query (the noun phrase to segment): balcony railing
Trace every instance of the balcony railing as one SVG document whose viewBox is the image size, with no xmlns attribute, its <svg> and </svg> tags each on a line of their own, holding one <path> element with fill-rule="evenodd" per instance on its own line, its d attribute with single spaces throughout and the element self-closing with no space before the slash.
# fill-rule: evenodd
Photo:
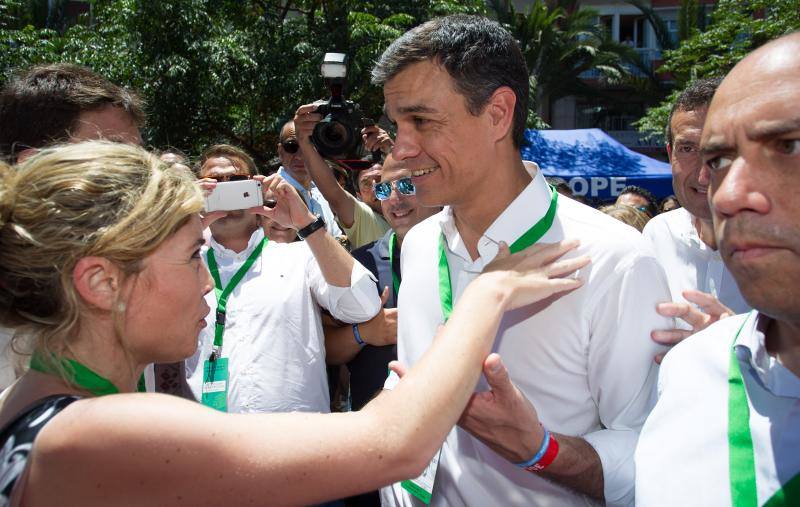
<svg viewBox="0 0 800 507">
<path fill-rule="evenodd" d="M 661 61 L 661 50 L 650 48 L 635 48 L 635 49 L 644 65 L 648 70 L 652 71 L 656 61 Z M 581 79 L 598 79 L 602 77 L 602 73 L 596 69 L 591 69 L 580 74 Z M 639 67 L 631 64 L 624 64 L 624 67 L 633 75 L 639 77 L 645 77 L 646 73 L 642 71 Z"/>
</svg>

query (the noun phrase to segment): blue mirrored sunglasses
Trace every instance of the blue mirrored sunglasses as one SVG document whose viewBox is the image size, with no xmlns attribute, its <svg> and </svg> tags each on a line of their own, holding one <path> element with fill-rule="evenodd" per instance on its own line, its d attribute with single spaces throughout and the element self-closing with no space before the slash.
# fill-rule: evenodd
<svg viewBox="0 0 800 507">
<path fill-rule="evenodd" d="M 399 194 L 406 196 L 415 195 L 415 187 L 410 177 L 405 177 L 391 182 L 387 182 L 375 183 L 373 186 L 373 190 L 376 198 L 381 201 L 389 199 L 392 191 L 393 186 Z"/>
</svg>

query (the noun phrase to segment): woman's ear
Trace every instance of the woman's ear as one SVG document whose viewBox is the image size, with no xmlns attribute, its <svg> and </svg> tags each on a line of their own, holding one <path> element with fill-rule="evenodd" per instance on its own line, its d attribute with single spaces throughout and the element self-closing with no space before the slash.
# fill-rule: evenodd
<svg viewBox="0 0 800 507">
<path fill-rule="evenodd" d="M 76 264 L 73 270 L 73 282 L 76 289 L 83 300 L 91 306 L 102 310 L 111 311 L 117 298 L 121 283 L 121 270 L 106 258 L 92 256 L 81 258 Z"/>
</svg>

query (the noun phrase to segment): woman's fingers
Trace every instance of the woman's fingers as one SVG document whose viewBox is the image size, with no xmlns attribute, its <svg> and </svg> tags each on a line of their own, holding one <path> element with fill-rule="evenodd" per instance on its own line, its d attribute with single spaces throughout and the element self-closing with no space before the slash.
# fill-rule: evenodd
<svg viewBox="0 0 800 507">
<path fill-rule="evenodd" d="M 591 260 L 589 256 L 585 255 L 580 257 L 558 260 L 546 267 L 545 272 L 548 277 L 552 278 L 565 276 L 573 273 L 589 264 Z"/>
<path fill-rule="evenodd" d="M 540 265 L 543 265 L 551 263 L 562 256 L 566 253 L 576 248 L 581 244 L 578 239 L 561 240 L 557 243 L 545 244 L 537 244 L 519 253 L 525 252 L 529 250 L 528 256 Z"/>
</svg>

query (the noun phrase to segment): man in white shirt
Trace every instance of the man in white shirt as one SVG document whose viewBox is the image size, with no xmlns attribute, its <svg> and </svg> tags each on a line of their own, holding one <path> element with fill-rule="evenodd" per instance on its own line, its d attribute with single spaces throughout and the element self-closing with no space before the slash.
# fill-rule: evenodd
<svg viewBox="0 0 800 507">
<path fill-rule="evenodd" d="M 659 377 L 659 401 L 644 426 L 636 454 L 636 500 L 643 506 L 699 505 L 708 506 L 749 505 L 800 505 L 800 282 L 800 170 L 800 33 L 795 33 L 762 46 L 737 64 L 719 87 L 710 106 L 700 142 L 700 152 L 709 177 L 710 202 L 716 241 L 724 261 L 754 312 L 722 320 L 677 345 L 665 358 Z"/>
<path fill-rule="evenodd" d="M 501 241 L 513 246 L 579 237 L 582 245 L 574 255 L 589 254 L 593 263 L 579 274 L 586 286 L 562 297 L 508 314 L 501 325 L 495 349 L 506 361 L 511 379 L 532 403 L 519 410 L 514 406 L 492 406 L 497 391 L 476 396 L 457 427 L 449 435 L 435 464 L 412 483 L 399 483 L 382 490 L 384 506 L 422 505 L 422 497 L 433 505 L 585 505 L 605 500 L 609 504 L 632 504 L 633 484 L 632 455 L 640 427 L 651 405 L 656 370 L 651 358 L 660 349 L 647 336 L 652 328 L 672 325 L 654 312 L 655 304 L 669 295 L 664 273 L 638 233 L 602 214 L 552 191 L 537 169 L 532 179 L 518 154 L 527 113 L 528 75 L 519 47 L 510 34 L 493 21 L 478 16 L 451 16 L 432 20 L 408 32 L 389 47 L 373 70 L 373 82 L 384 86 L 385 111 L 398 128 L 392 155 L 407 164 L 421 205 L 448 205 L 442 212 L 415 226 L 406 236 L 402 252 L 403 281 L 399 295 L 398 356 L 401 362 L 413 365 L 428 347 L 451 306 L 467 285 L 497 255 Z M 503 368 L 490 356 L 487 371 Z"/>
<path fill-rule="evenodd" d="M 277 150 L 282 164 L 278 171 L 279 175 L 293 186 L 300 194 L 312 213 L 323 218 L 326 223 L 326 229 L 334 237 L 342 235 L 342 231 L 337 224 L 334 214 L 329 204 L 315 184 L 306 166 L 303 150 L 298 141 L 293 120 L 289 121 L 281 128 Z"/>
<path fill-rule="evenodd" d="M 702 165 L 699 150 L 700 139 L 708 107 L 720 82 L 718 78 L 696 80 L 676 99 L 670 114 L 666 131 L 667 150 L 673 172 L 673 190 L 682 207 L 655 217 L 645 226 L 643 233 L 652 243 L 657 257 L 665 270 L 674 303 L 659 304 L 658 311 L 665 315 L 684 318 L 680 329 L 654 331 L 651 336 L 658 342 L 671 345 L 717 320 L 721 313 L 743 313 L 750 309 L 731 274 L 724 264 L 715 243 L 707 193 L 709 177 L 708 172 Z"/>
<path fill-rule="evenodd" d="M 210 245 L 202 250 L 202 256 L 209 266 L 218 289 L 205 296 L 212 310 L 207 318 L 207 327 L 200 333 L 197 352 L 185 362 L 187 382 L 197 400 L 210 400 L 209 391 L 214 384 L 208 381 L 208 365 L 224 359 L 227 363 L 227 396 L 223 398 L 227 412 L 250 412 L 329 411 L 329 396 L 325 365 L 325 352 L 320 305 L 341 321 L 353 323 L 370 319 L 379 311 L 380 301 L 374 289 L 374 280 L 324 229 L 324 224 L 308 210 L 297 193 L 278 175 L 264 181 L 264 186 L 281 187 L 275 194 L 277 204 L 274 210 L 261 212 L 284 226 L 296 228 L 305 241 L 290 243 L 267 242 L 257 216 L 244 210 L 229 212 L 227 216 L 212 223 Z M 247 175 L 247 169 L 239 165 L 214 165 L 200 169 L 206 181 L 225 181 L 234 176 Z M 235 284 L 227 299 L 220 319 L 220 302 L 231 283 Z M 239 272 L 244 273 L 237 284 L 236 279 Z"/>
</svg>

